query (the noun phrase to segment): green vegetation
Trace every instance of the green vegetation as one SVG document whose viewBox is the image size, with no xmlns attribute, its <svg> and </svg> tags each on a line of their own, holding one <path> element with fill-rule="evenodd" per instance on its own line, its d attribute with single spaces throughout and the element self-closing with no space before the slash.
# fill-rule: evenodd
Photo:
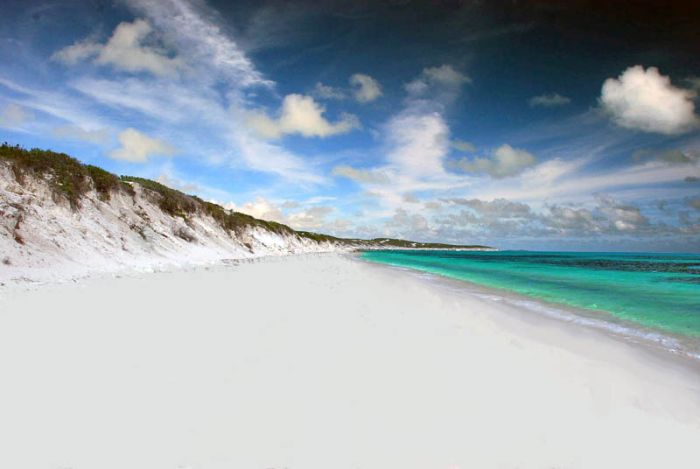
<svg viewBox="0 0 700 469">
<path fill-rule="evenodd" d="M 321 243 L 321 242 L 342 243 L 346 242 L 351 240 L 339 238 L 333 236 L 322 234 L 304 231 L 297 231 L 298 236 L 315 241 Z"/>
<path fill-rule="evenodd" d="M 92 187 L 89 181 L 103 199 L 108 200 L 111 192 L 120 186 L 119 178 L 112 174 L 97 167 L 83 164 L 66 154 L 37 149 L 26 150 L 18 146 L 13 146 L 3 143 L 0 147 L 0 160 L 8 161 L 18 182 L 22 183 L 26 175 L 31 175 L 43 178 L 47 181 L 57 194 L 64 196 L 73 208 L 79 207 L 80 198 Z"/>
<path fill-rule="evenodd" d="M 136 193 L 131 184 L 137 184 L 156 198 L 160 209 L 172 216 L 177 216 L 186 219 L 193 214 L 202 213 L 211 216 L 225 230 L 241 234 L 246 228 L 255 227 L 282 235 L 296 236 L 302 239 L 339 244 L 345 246 L 430 249 L 487 248 L 486 246 L 470 245 L 453 245 L 438 243 L 421 243 L 389 238 L 380 238 L 369 240 L 339 238 L 328 235 L 304 231 L 296 231 L 281 223 L 257 219 L 249 215 L 224 209 L 218 205 L 181 192 L 149 179 L 129 176 L 117 176 L 98 167 L 84 164 L 66 154 L 37 149 L 27 150 L 19 146 L 13 146 L 3 143 L 0 147 L 0 160 L 9 164 L 17 181 L 23 185 L 27 175 L 41 178 L 48 182 L 55 194 L 66 198 L 73 209 L 79 208 L 81 198 L 94 187 L 102 201 L 108 201 L 113 193 L 122 192 L 132 196 Z M 188 233 L 177 234 L 186 239 L 192 238 Z"/>
<path fill-rule="evenodd" d="M 467 249 L 489 249 L 490 247 L 482 245 L 455 245 L 440 243 L 423 243 L 391 238 L 376 238 L 369 241 L 374 245 L 398 248 L 432 249 L 452 249 L 456 248 Z"/>
<path fill-rule="evenodd" d="M 121 180 L 128 183 L 137 183 L 145 189 L 157 194 L 159 198 L 158 203 L 159 207 L 165 212 L 173 216 L 178 216 L 184 218 L 197 211 L 199 205 L 194 198 L 176 190 L 170 188 L 158 182 L 143 178 L 128 176 L 121 176 Z"/>
<path fill-rule="evenodd" d="M 103 200 L 109 200 L 112 192 L 122 189 L 131 195 L 134 195 L 134 190 L 130 185 L 123 182 L 115 175 L 106 171 L 101 168 L 91 165 L 85 165 L 84 167 L 88 175 L 92 180 L 95 189 Z"/>
<path fill-rule="evenodd" d="M 221 226 L 227 230 L 239 233 L 246 227 L 258 227 L 279 234 L 292 234 L 296 232 L 288 226 L 276 222 L 257 219 L 249 215 L 237 212 L 227 210 L 216 204 L 205 201 L 195 196 L 190 196 L 197 201 L 206 213 L 217 221 Z"/>
</svg>

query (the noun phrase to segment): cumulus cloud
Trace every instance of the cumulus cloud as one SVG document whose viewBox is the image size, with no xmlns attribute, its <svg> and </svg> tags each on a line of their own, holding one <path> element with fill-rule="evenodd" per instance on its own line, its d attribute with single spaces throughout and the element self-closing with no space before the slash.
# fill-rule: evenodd
<svg viewBox="0 0 700 469">
<path fill-rule="evenodd" d="M 614 228 L 620 231 L 635 231 L 649 224 L 648 218 L 643 215 L 638 207 L 627 204 L 622 204 L 610 198 L 599 198 L 599 209 L 607 218 L 611 223 Z"/>
<path fill-rule="evenodd" d="M 543 107 L 547 108 L 568 105 L 571 101 L 571 99 L 565 96 L 563 96 L 557 93 L 550 93 L 532 97 L 528 102 L 531 107 Z"/>
<path fill-rule="evenodd" d="M 415 194 L 430 191 L 440 191 L 465 185 L 465 179 L 445 171 L 444 164 L 449 153 L 454 146 L 468 151 L 473 147 L 465 141 L 451 141 L 449 127 L 444 114 L 451 101 L 459 91 L 459 86 L 468 81 L 467 77 L 456 71 L 449 65 L 424 69 L 413 83 L 421 83 L 425 90 L 411 89 L 410 84 L 406 85 L 407 95 L 403 102 L 403 106 L 392 115 L 382 127 L 382 147 L 384 158 L 383 165 L 371 169 L 347 167 L 336 168 L 335 175 L 349 178 L 359 183 L 373 186 L 365 195 L 373 198 L 372 203 L 380 205 L 383 213 L 400 207 L 406 200 L 407 194 Z"/>
<path fill-rule="evenodd" d="M 443 161 L 448 152 L 450 143 L 449 136 L 449 129 L 442 115 L 437 112 L 424 112 L 419 108 L 408 108 L 392 118 L 386 126 L 388 142 L 391 149 L 387 156 L 389 161 L 398 167 L 404 173 L 416 176 L 433 175 L 443 173 Z"/>
<path fill-rule="evenodd" d="M 85 129 L 81 127 L 73 125 L 55 127 L 52 131 L 54 137 L 82 141 L 95 144 L 104 144 L 108 142 L 110 135 L 108 130 L 103 128 L 101 129 Z"/>
<path fill-rule="evenodd" d="M 450 198 L 442 201 L 450 204 L 468 207 L 480 215 L 491 217 L 503 217 L 507 218 L 520 217 L 528 217 L 532 213 L 530 207 L 526 204 L 501 198 L 490 201 L 486 201 L 478 199 Z"/>
<path fill-rule="evenodd" d="M 51 56 L 52 60 L 58 61 L 68 65 L 74 65 L 82 61 L 98 55 L 104 46 L 89 38 L 78 41 L 56 52 Z"/>
<path fill-rule="evenodd" d="M 321 205 L 304 205 L 294 201 L 274 202 L 258 196 L 255 200 L 247 202 L 241 205 L 228 205 L 232 209 L 265 220 L 274 221 L 285 224 L 297 230 L 322 230 L 328 232 L 338 232 L 349 228 L 351 223 L 347 220 L 337 219 L 332 220 L 328 217 L 336 210 L 332 207 Z"/>
<path fill-rule="evenodd" d="M 174 75 L 183 65 L 181 58 L 168 56 L 162 49 L 145 43 L 153 33 L 153 29 L 149 23 L 142 19 L 138 19 L 131 23 L 122 21 L 115 29 L 112 35 L 104 45 L 87 40 L 79 41 L 55 53 L 52 58 L 66 64 L 71 65 L 94 56 L 94 63 L 101 65 L 109 65 L 116 69 L 131 72 L 149 72 L 158 76 Z"/>
<path fill-rule="evenodd" d="M 540 217 L 540 221 L 547 227 L 561 234 L 583 234 L 598 233 L 602 231 L 600 220 L 592 211 L 586 208 L 568 206 L 555 204 L 547 207 L 548 211 Z"/>
<path fill-rule="evenodd" d="M 464 84 L 471 83 L 471 78 L 464 74 L 455 70 L 451 65 L 445 64 L 439 67 L 435 67 L 425 68 L 423 71 L 423 77 L 429 81 L 446 84 L 449 85 L 460 86 Z"/>
<path fill-rule="evenodd" d="M 662 223 L 654 224 L 645 216 L 637 206 L 620 202 L 609 197 L 596 197 L 593 205 L 546 204 L 537 211 L 526 203 L 505 199 L 488 200 L 459 198 L 443 199 L 443 210 L 448 210 L 448 214 L 443 218 L 437 220 L 438 225 L 442 225 L 441 232 L 445 233 L 457 229 L 470 234 L 481 233 L 485 235 L 509 237 L 533 237 L 553 235 L 570 236 L 622 236 L 631 234 L 640 235 L 654 235 L 669 234 L 680 231 L 682 227 L 671 227 Z"/>
<path fill-rule="evenodd" d="M 297 134 L 307 137 L 326 137 L 349 132 L 361 126 L 356 116 L 349 114 L 343 114 L 337 122 L 333 123 L 324 118 L 325 108 L 316 102 L 312 97 L 296 94 L 290 94 L 285 97 L 277 117 L 273 118 L 269 116 L 263 111 L 251 112 L 248 119 L 248 125 L 260 135 L 269 138 L 279 138 L 286 134 Z"/>
<path fill-rule="evenodd" d="M 698 118 L 696 114 L 693 100 L 694 96 L 693 92 L 673 86 L 668 76 L 661 75 L 656 66 L 645 69 L 640 64 L 627 69 L 617 78 L 609 78 L 603 84 L 600 101 L 603 108 L 620 127 L 670 135 L 683 133 L 691 130 L 698 125 Z"/>
<path fill-rule="evenodd" d="M 386 221 L 385 226 L 392 228 L 397 232 L 399 236 L 414 239 L 424 239 L 430 230 L 430 227 L 427 219 L 422 215 L 414 213 L 409 213 L 405 208 L 398 208 L 390 219 Z"/>
<path fill-rule="evenodd" d="M 286 222 L 286 218 L 281 208 L 277 205 L 262 197 L 257 197 L 255 200 L 247 202 L 239 206 L 240 205 L 229 204 L 228 208 L 250 215 L 256 218 L 284 223 Z"/>
<path fill-rule="evenodd" d="M 389 182 L 388 176 L 383 172 L 379 170 L 372 170 L 358 169 L 345 165 L 333 167 L 332 174 L 336 176 L 344 177 L 357 182 L 371 184 L 380 184 Z"/>
<path fill-rule="evenodd" d="M 367 103 L 375 100 L 382 96 L 382 88 L 378 81 L 372 77 L 365 74 L 357 73 L 350 76 L 348 80 L 350 87 L 346 89 L 339 87 L 335 87 L 318 82 L 315 85 L 311 93 L 314 97 L 324 100 L 343 100 L 351 97 L 361 103 Z"/>
<path fill-rule="evenodd" d="M 448 63 L 438 67 L 424 68 L 420 76 L 405 85 L 405 89 L 412 98 L 429 98 L 436 102 L 443 105 L 447 105 L 454 101 L 459 94 L 463 85 L 471 83 L 471 78 L 464 74 L 456 70 Z"/>
<path fill-rule="evenodd" d="M 382 93 L 381 87 L 378 81 L 370 76 L 365 74 L 355 73 L 349 79 L 350 84 L 354 88 L 353 95 L 356 100 L 361 103 L 365 103 L 373 101 L 380 97 Z"/>
<path fill-rule="evenodd" d="M 127 128 L 117 136 L 121 146 L 109 153 L 109 156 L 115 159 L 136 163 L 144 163 L 152 156 L 156 155 L 167 156 L 173 155 L 176 151 L 174 147 L 168 143 L 162 140 L 150 137 L 132 128 Z"/>
<path fill-rule="evenodd" d="M 511 177 L 520 174 L 526 169 L 535 165 L 537 160 L 534 155 L 525 150 L 514 148 L 509 145 L 505 144 L 496 149 L 490 157 L 463 158 L 451 164 L 455 168 L 468 173 L 485 173 L 495 178 L 502 178 Z"/>
<path fill-rule="evenodd" d="M 32 112 L 21 106 L 15 103 L 10 103 L 0 111 L 0 127 L 13 128 L 18 127 L 30 120 L 33 116 Z"/>
<path fill-rule="evenodd" d="M 334 212 L 335 208 L 328 206 L 316 206 L 303 210 L 292 213 L 288 216 L 288 221 L 289 225 L 296 229 L 307 230 L 317 230 L 326 226 L 328 214 L 329 215 Z"/>
</svg>

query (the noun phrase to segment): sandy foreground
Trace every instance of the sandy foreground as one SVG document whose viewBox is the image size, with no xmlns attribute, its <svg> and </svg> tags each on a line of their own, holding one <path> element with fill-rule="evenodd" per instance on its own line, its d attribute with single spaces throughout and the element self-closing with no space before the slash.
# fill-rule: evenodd
<svg viewBox="0 0 700 469">
<path fill-rule="evenodd" d="M 209 269 L 90 280 L 26 291 L 0 290 L 0 468 L 63 469 L 155 469 L 528 468 L 700 468 L 700 373 L 691 363 L 643 349 L 593 330 L 550 319 L 478 297 L 449 283 L 386 267 L 367 264 L 346 254 L 295 256 Z"/>
</svg>

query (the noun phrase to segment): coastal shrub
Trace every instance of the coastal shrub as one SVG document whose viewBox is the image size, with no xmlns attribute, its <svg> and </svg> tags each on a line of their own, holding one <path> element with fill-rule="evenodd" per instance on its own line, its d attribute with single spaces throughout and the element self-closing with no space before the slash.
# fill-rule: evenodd
<svg viewBox="0 0 700 469">
<path fill-rule="evenodd" d="M 344 241 L 339 238 L 333 236 L 322 234 L 304 231 L 298 231 L 297 234 L 300 238 L 305 238 L 319 243 L 323 242 L 338 243 Z"/>
<path fill-rule="evenodd" d="M 79 207 L 79 198 L 89 189 L 89 184 L 86 179 L 87 173 L 82 164 L 78 161 L 65 154 L 44 150 L 36 149 L 26 150 L 19 146 L 11 146 L 6 143 L 0 145 L 0 158 L 10 163 L 14 174 L 19 183 L 23 183 L 25 177 L 30 174 L 45 179 L 56 193 L 65 197 L 73 208 Z"/>
<path fill-rule="evenodd" d="M 93 182 L 94 187 L 96 191 L 103 200 L 109 200 L 112 192 L 121 189 L 123 185 L 122 181 L 115 175 L 106 171 L 101 168 L 91 165 L 85 165 L 84 167 L 86 172 Z M 130 190 L 132 188 L 128 186 Z"/>
<path fill-rule="evenodd" d="M 287 226 L 276 222 L 257 219 L 249 215 L 243 213 L 227 210 L 216 204 L 205 201 L 195 196 L 191 197 L 198 202 L 202 208 L 204 212 L 216 220 L 225 230 L 239 233 L 246 228 L 251 227 L 258 227 L 282 235 L 295 233 L 295 231 Z"/>
<path fill-rule="evenodd" d="M 197 204 L 194 198 L 174 189 L 172 189 L 162 184 L 152 180 L 130 176 L 121 176 L 121 180 L 125 182 L 133 182 L 137 183 L 146 189 L 158 195 L 158 204 L 161 209 L 170 215 L 185 218 L 190 214 L 194 213 L 197 209 Z"/>
<path fill-rule="evenodd" d="M 19 183 L 24 183 L 25 176 L 30 175 L 41 178 L 47 181 L 55 194 L 65 197 L 73 208 L 78 208 L 81 197 L 93 187 L 103 200 L 109 200 L 112 191 L 119 190 L 133 191 L 129 186 L 128 190 L 121 182 L 118 177 L 96 166 L 82 164 L 77 160 L 63 153 L 37 149 L 27 150 L 17 145 L 13 146 L 3 143 L 0 147 L 0 159 L 9 163 L 16 178 Z"/>
</svg>

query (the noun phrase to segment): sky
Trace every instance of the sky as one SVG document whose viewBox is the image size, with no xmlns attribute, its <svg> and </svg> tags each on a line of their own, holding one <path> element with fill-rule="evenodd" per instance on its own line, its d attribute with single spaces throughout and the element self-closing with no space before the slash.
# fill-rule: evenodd
<svg viewBox="0 0 700 469">
<path fill-rule="evenodd" d="M 0 27 L 0 141 L 62 152 L 115 173 L 146 177 L 233 209 L 301 229 L 348 237 L 393 237 L 464 244 L 486 244 L 507 249 L 634 251 L 700 251 L 700 73 L 700 8 L 688 1 L 593 2 L 441 0 L 311 1 L 98 0 L 60 1 L 3 0 Z"/>
</svg>

